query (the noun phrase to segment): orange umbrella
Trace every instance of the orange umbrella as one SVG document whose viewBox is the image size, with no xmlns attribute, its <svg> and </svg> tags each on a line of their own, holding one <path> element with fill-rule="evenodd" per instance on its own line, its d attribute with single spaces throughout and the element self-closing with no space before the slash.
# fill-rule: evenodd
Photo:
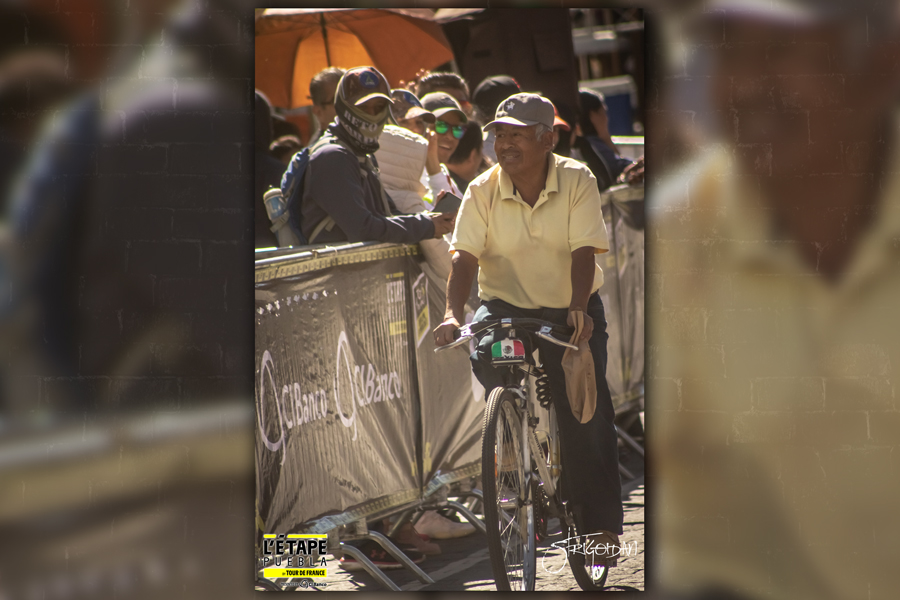
<svg viewBox="0 0 900 600">
<path fill-rule="evenodd" d="M 255 26 L 255 86 L 266 94 L 273 105 L 284 108 L 294 108 L 311 105 L 308 96 L 309 83 L 315 74 L 329 66 L 348 68 L 370 64 L 383 73 L 394 88 L 402 80 L 411 81 L 420 69 L 431 69 L 454 59 L 450 46 L 439 25 L 432 21 L 433 11 L 429 9 L 266 9 L 257 14 Z"/>
</svg>

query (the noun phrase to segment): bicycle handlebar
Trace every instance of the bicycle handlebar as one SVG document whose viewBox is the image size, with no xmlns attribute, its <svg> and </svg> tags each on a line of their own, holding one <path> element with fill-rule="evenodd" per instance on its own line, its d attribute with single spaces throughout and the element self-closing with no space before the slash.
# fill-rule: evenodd
<svg viewBox="0 0 900 600">
<path fill-rule="evenodd" d="M 455 341 L 447 345 L 435 348 L 435 352 L 449 349 L 461 345 L 477 335 L 494 328 L 520 328 L 533 333 L 542 339 L 563 347 L 579 350 L 577 346 L 549 335 L 555 333 L 570 336 L 574 332 L 574 328 L 566 326 L 561 326 L 554 323 L 538 319 L 522 318 L 503 318 L 481 321 L 461 326 L 454 333 Z"/>
</svg>

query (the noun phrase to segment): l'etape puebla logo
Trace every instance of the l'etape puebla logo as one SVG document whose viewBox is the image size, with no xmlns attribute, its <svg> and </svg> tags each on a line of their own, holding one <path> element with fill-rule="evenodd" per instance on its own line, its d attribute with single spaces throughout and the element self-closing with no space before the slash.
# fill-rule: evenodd
<svg viewBox="0 0 900 600">
<path fill-rule="evenodd" d="M 264 534 L 263 538 L 262 555 L 259 560 L 258 568 L 262 569 L 263 576 L 267 579 L 290 578 L 327 578 L 327 562 L 325 556 L 327 549 L 327 534 Z"/>
</svg>

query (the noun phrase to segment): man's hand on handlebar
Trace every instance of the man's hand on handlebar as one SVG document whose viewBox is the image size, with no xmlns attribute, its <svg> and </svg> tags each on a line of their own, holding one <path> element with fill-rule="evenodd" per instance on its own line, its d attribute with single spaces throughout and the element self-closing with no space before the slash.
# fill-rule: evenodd
<svg viewBox="0 0 900 600">
<path fill-rule="evenodd" d="M 433 332 L 435 343 L 435 345 L 439 347 L 444 346 L 454 341 L 454 333 L 459 329 L 460 325 L 456 318 L 450 317 L 444 320 Z"/>
</svg>

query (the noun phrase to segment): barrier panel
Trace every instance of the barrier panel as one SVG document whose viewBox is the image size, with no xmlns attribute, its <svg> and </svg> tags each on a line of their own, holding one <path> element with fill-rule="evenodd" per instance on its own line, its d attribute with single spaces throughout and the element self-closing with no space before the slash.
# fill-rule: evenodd
<svg viewBox="0 0 900 600">
<path fill-rule="evenodd" d="M 604 283 L 600 290 L 606 313 L 609 334 L 608 349 L 607 380 L 617 413 L 627 404 L 643 395 L 644 367 L 644 273 L 643 186 L 617 186 L 602 194 L 603 210 L 611 247 L 610 252 L 598 256 L 597 260 L 604 272 Z"/>
<path fill-rule="evenodd" d="M 360 249 L 328 258 L 288 259 L 257 270 L 255 295 L 256 299 L 257 504 L 267 532 L 293 532 L 298 525 L 324 515 L 342 512 L 388 497 L 397 505 L 418 498 L 421 490 L 417 446 L 419 413 L 418 388 L 409 350 L 407 279 L 410 247 Z"/>
<path fill-rule="evenodd" d="M 481 420 L 484 406 L 481 392 L 475 397 L 467 353 L 461 350 L 436 356 L 431 331 L 443 317 L 444 293 L 421 271 L 417 245 L 354 244 L 310 252 L 298 252 L 257 261 L 255 294 L 256 302 L 257 504 L 266 532 L 321 531 L 418 500 L 439 485 L 471 473 L 480 456 Z"/>
<path fill-rule="evenodd" d="M 266 533 L 321 532 L 420 501 L 445 484 L 479 473 L 484 392 L 472 375 L 466 347 L 435 355 L 431 331 L 444 318 L 445 290 L 423 272 L 417 246 L 361 243 L 261 253 L 256 263 L 255 307 L 256 313 L 257 507 Z M 602 195 L 612 250 L 597 257 L 606 277 L 600 292 L 606 309 L 609 336 L 607 377 L 617 411 L 643 395 L 643 323 L 644 259 L 642 223 L 636 223 L 636 206 L 642 215 L 643 188 L 617 189 Z"/>
<path fill-rule="evenodd" d="M 413 294 L 416 312 L 414 321 L 417 329 L 416 359 L 422 402 L 422 410 L 424 495 L 428 495 L 440 486 L 460 478 L 480 473 L 482 421 L 485 403 L 483 389 L 474 377 L 468 356 L 474 349 L 474 343 L 436 355 L 432 331 L 443 319 L 446 302 L 445 289 L 439 287 L 423 273 L 413 280 Z"/>
</svg>

